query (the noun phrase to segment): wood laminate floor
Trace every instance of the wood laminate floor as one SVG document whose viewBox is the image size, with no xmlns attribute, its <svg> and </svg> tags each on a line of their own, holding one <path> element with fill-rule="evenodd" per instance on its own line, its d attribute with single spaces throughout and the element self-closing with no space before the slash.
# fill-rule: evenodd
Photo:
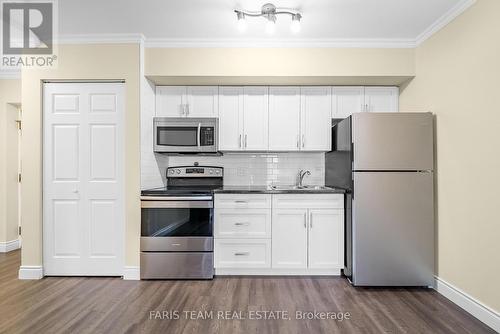
<svg viewBox="0 0 500 334">
<path fill-rule="evenodd" d="M 376 289 L 354 288 L 343 278 L 256 277 L 222 277 L 209 281 L 124 281 L 119 278 L 61 278 L 51 277 L 35 281 L 17 280 L 20 261 L 20 250 L 5 254 L 0 252 L 0 333 L 224 333 L 453 333 L 495 333 L 493 331 L 434 291 L 422 289 Z M 331 312 L 328 319 L 296 320 L 296 311 L 315 312 Z M 248 317 L 282 317 L 286 314 L 277 311 L 288 311 L 288 319 L 256 320 Z M 220 312 L 231 311 L 222 317 Z M 272 314 L 256 311 L 275 311 Z M 339 321 L 342 314 L 346 319 Z M 183 311 L 196 311 L 189 314 Z"/>
</svg>

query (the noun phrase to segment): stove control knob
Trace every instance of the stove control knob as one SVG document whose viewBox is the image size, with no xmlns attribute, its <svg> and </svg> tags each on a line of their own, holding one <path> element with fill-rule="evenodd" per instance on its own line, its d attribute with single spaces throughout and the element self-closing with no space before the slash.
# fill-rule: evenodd
<svg viewBox="0 0 500 334">
<path fill-rule="evenodd" d="M 215 170 L 216 175 L 217 174 L 220 174 L 221 172 L 221 171 L 217 169 L 218 170 Z"/>
<path fill-rule="evenodd" d="M 209 172 L 209 174 L 213 174 L 214 173 L 213 169 L 210 169 Z"/>
<path fill-rule="evenodd" d="M 179 174 L 181 173 L 180 169 L 176 169 L 176 173 Z"/>
<path fill-rule="evenodd" d="M 170 171 L 169 169 L 169 174 L 174 174 L 175 172 L 172 168 Z"/>
</svg>

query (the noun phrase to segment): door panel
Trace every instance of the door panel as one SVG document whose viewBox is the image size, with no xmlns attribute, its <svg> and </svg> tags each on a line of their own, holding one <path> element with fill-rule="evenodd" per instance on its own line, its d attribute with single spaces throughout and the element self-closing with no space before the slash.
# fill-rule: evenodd
<svg viewBox="0 0 500 334">
<path fill-rule="evenodd" d="M 331 151 L 331 114 L 332 110 L 331 87 L 308 87 L 306 88 L 301 88 L 301 150 L 310 151 Z"/>
<path fill-rule="evenodd" d="M 43 168 L 44 172 L 43 191 L 44 210 L 43 215 L 43 233 L 44 271 L 46 275 L 96 275 L 117 276 L 122 274 L 124 254 L 124 227 L 123 136 L 124 84 L 87 83 L 83 84 L 63 83 L 44 84 L 44 137 Z"/>
<path fill-rule="evenodd" d="M 433 173 L 389 172 L 359 172 L 354 174 L 354 188 L 352 233 L 353 237 L 353 275 L 355 285 L 392 286 L 428 286 L 433 283 L 434 263 L 434 240 Z"/>
<path fill-rule="evenodd" d="M 397 112 L 399 108 L 398 104 L 398 100 L 399 90 L 397 87 L 365 87 L 365 97 L 366 111 L 373 112 Z"/>
<path fill-rule="evenodd" d="M 343 230 L 344 220 L 343 210 L 310 209 L 309 212 L 309 249 L 308 260 L 309 268 L 337 269 L 343 269 L 344 239 L 344 234 Z"/>
<path fill-rule="evenodd" d="M 269 87 L 269 150 L 274 151 L 299 151 L 300 141 L 299 135 L 300 125 L 300 87 Z"/>
<path fill-rule="evenodd" d="M 307 209 L 297 210 L 290 209 L 282 210 L 278 209 L 273 211 L 272 216 L 272 268 L 307 268 Z"/>
<path fill-rule="evenodd" d="M 91 167 L 90 178 L 92 180 L 115 180 L 116 176 L 116 125 L 90 125 L 91 146 L 90 147 L 90 163 Z"/>
<path fill-rule="evenodd" d="M 433 170 L 433 118 L 431 113 L 359 113 L 353 115 L 352 132 L 354 147 L 354 170 Z"/>
<path fill-rule="evenodd" d="M 156 117 L 181 117 L 186 116 L 183 105 L 187 103 L 186 98 L 186 87 L 182 86 L 157 86 L 156 89 Z"/>
<path fill-rule="evenodd" d="M 219 150 L 224 151 L 238 151 L 243 149 L 243 144 L 242 140 L 243 132 L 243 87 L 220 87 L 219 106 Z"/>
<path fill-rule="evenodd" d="M 268 87 L 244 87 L 244 98 L 243 102 L 244 114 L 244 137 L 243 139 L 245 150 L 256 151 L 267 151 L 268 149 Z"/>
<path fill-rule="evenodd" d="M 73 124 L 69 125 L 53 125 L 53 175 L 54 181 L 77 181 L 79 177 L 79 160 L 80 156 L 79 131 L 79 125 Z"/>
<path fill-rule="evenodd" d="M 364 111 L 364 87 L 333 87 L 333 109 L 332 118 L 342 119 L 347 117 L 354 113 L 360 112 Z"/>
<path fill-rule="evenodd" d="M 188 117 L 218 117 L 218 86 L 187 86 L 187 101 L 188 107 L 186 111 Z"/>
</svg>

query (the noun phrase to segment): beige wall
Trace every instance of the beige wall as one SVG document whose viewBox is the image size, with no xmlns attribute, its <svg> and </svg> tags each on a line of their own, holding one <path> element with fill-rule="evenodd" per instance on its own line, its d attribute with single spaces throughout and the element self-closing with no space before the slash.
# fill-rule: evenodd
<svg viewBox="0 0 500 334">
<path fill-rule="evenodd" d="M 145 75 L 159 83 L 202 84 L 207 83 L 234 84 L 398 84 L 415 75 L 414 49 L 318 48 L 159 48 L 147 48 L 145 54 Z"/>
<path fill-rule="evenodd" d="M 139 44 L 115 44 L 111 45 L 65 45 L 59 46 L 58 55 L 59 62 L 57 70 L 27 70 L 22 72 L 23 137 L 21 142 L 23 163 L 22 202 L 31 204 L 22 206 L 23 245 L 22 254 L 22 266 L 42 265 L 42 127 L 42 110 L 41 106 L 42 88 L 42 80 L 87 80 L 124 79 L 126 83 L 126 104 L 125 128 L 126 136 L 125 143 L 126 151 L 125 155 L 126 227 L 126 265 L 135 266 L 139 265 L 140 207 L 140 64 L 140 49 Z"/>
<path fill-rule="evenodd" d="M 15 121 L 17 114 L 17 110 L 12 104 L 19 104 L 21 101 L 21 80 L 7 79 L 5 80 L 0 80 L 0 242 L 6 242 L 14 240 L 18 238 L 18 233 L 17 190 L 18 186 L 17 181 L 17 169 L 18 163 L 17 158 L 17 141 L 18 141 Z M 12 147 L 16 147 L 13 151 Z"/>
<path fill-rule="evenodd" d="M 437 219 L 437 275 L 495 310 L 500 311 L 500 240 L 500 218 L 497 212 L 500 202 L 500 106 L 498 102 L 500 70 L 500 0 L 478 0 L 476 4 L 420 46 L 416 53 L 416 77 L 401 93 L 400 104 L 401 110 L 428 110 L 436 114 L 437 154 L 437 200 L 438 206 Z"/>
</svg>

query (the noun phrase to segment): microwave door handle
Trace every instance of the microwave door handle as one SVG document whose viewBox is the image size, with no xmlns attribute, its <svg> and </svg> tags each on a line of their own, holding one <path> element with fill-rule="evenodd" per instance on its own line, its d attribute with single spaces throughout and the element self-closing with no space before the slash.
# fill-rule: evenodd
<svg viewBox="0 0 500 334">
<path fill-rule="evenodd" d="M 201 147 L 201 123 L 198 123 L 197 136 L 197 145 L 200 150 Z"/>
</svg>

